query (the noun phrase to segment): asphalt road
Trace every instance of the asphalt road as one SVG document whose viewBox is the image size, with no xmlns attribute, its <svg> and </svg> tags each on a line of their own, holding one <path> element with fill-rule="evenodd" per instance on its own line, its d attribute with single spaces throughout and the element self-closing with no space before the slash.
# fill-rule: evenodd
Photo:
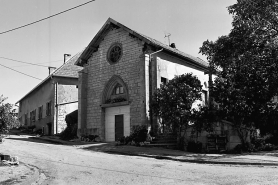
<svg viewBox="0 0 278 185">
<path fill-rule="evenodd" d="M 153 184 L 184 184 L 188 185 L 193 184 L 201 185 L 206 184 L 234 184 L 238 185 L 243 184 L 278 184 L 278 167 L 268 167 L 219 165 L 199 164 L 181 162 L 140 157 L 109 154 L 85 150 L 74 146 L 57 145 L 29 139 L 22 136 L 12 136 L 2 144 L 0 144 L 0 153 L 3 153 L 18 156 L 20 161 L 38 168 L 41 174 L 39 181 L 33 184 L 65 185 L 75 184 L 87 184 L 113 184 Z"/>
</svg>

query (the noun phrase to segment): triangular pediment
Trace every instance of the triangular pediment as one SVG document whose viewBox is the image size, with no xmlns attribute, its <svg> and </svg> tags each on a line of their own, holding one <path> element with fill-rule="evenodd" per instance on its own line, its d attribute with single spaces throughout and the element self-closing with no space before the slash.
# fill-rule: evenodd
<svg viewBox="0 0 278 185">
<path fill-rule="evenodd" d="M 156 40 L 137 32 L 112 19 L 113 18 L 108 18 L 108 19 L 89 44 L 76 62 L 75 65 L 82 66 L 87 63 L 88 59 L 92 56 L 92 53 L 98 50 L 99 45 L 104 38 L 109 32 L 112 29 L 121 29 L 127 32 L 130 36 L 138 38 L 140 40 L 152 48 L 154 48 L 154 51 L 163 49 L 163 52 L 165 52 L 183 59 L 190 63 L 194 66 L 203 70 L 207 70 L 208 66 L 208 62 L 205 61 L 197 57 L 194 57 L 190 55 L 180 51 L 177 49 L 164 44 Z"/>
</svg>

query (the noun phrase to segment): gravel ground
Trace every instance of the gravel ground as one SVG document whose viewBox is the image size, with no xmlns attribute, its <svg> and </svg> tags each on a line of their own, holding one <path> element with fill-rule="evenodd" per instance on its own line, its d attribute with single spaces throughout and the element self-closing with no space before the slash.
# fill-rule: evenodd
<svg viewBox="0 0 278 185">
<path fill-rule="evenodd" d="M 37 169 L 34 167 L 21 163 L 21 164 L 13 166 L 0 165 L 0 184 L 2 185 L 17 184 L 21 184 L 24 182 L 26 182 L 32 180 L 32 182 L 37 174 L 38 176 L 38 169 Z M 32 183 L 31 181 L 30 185 Z"/>
</svg>

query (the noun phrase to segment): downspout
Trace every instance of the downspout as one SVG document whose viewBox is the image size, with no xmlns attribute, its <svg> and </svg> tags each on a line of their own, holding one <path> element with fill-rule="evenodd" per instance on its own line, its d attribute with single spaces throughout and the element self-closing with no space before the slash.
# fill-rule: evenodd
<svg viewBox="0 0 278 185">
<path fill-rule="evenodd" d="M 56 135 L 58 132 L 58 94 L 57 96 L 58 90 L 58 82 L 56 82 L 55 85 L 55 105 L 56 111 L 55 109 L 56 113 L 56 126 L 55 124 L 56 130 Z"/>
<path fill-rule="evenodd" d="M 208 101 L 208 106 L 210 110 L 212 107 L 212 100 L 213 102 L 212 92 L 213 82 L 212 77 L 213 71 L 211 66 L 209 66 L 208 69 L 208 71 L 204 72 L 204 74 L 208 74 L 209 79 L 208 82 L 208 86 L 209 92 L 208 96 L 209 94 Z"/>
<path fill-rule="evenodd" d="M 152 109 L 150 105 L 151 105 L 152 101 L 153 89 L 152 91 L 153 85 L 152 86 L 153 80 L 157 80 L 155 79 L 153 79 L 152 64 L 151 66 L 152 60 L 152 55 L 156 54 L 164 50 L 163 49 L 163 48 L 155 52 L 149 54 L 149 113 L 150 121 L 151 129 L 156 135 L 156 128 L 154 128 L 153 121 L 153 113 Z"/>
</svg>

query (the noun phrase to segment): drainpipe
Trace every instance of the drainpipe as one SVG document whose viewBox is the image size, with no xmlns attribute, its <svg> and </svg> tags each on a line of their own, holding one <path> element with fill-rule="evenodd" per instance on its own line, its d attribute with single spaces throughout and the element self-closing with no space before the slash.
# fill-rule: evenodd
<svg viewBox="0 0 278 185">
<path fill-rule="evenodd" d="M 212 76 L 213 71 L 212 67 L 209 66 L 208 71 L 204 72 L 204 74 L 208 74 L 209 79 L 208 82 L 209 95 L 208 100 L 208 104 L 210 110 L 212 107 L 212 99 L 213 101 L 212 93 L 212 89 L 213 85 Z"/>
<path fill-rule="evenodd" d="M 149 109 L 150 121 L 151 129 L 154 133 L 155 135 L 157 131 L 155 127 L 154 129 L 153 120 L 153 112 L 151 108 L 150 105 L 152 101 L 153 89 L 152 91 L 153 85 L 152 86 L 153 81 L 153 77 L 151 61 L 152 61 L 152 55 L 156 54 L 164 50 L 163 49 L 163 48 L 159 50 L 150 54 L 149 55 L 149 107 L 150 107 Z M 156 80 L 155 78 L 154 80 Z"/>
<path fill-rule="evenodd" d="M 55 124 L 56 130 L 56 135 L 58 132 L 58 93 L 57 95 L 58 89 L 58 82 L 56 82 L 55 87 L 55 103 L 56 111 L 55 109 L 56 113 L 56 126 Z"/>
</svg>

